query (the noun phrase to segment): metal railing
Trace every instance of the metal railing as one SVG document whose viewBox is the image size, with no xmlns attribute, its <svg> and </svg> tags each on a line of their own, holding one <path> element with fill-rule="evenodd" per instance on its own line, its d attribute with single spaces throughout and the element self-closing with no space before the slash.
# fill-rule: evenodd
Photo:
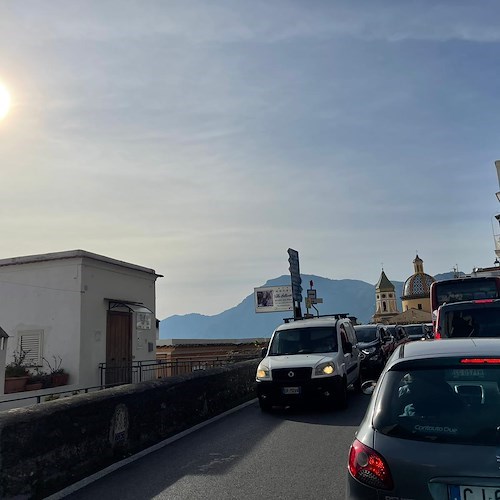
<svg viewBox="0 0 500 500">
<path fill-rule="evenodd" d="M 102 386 L 131 383 L 138 383 L 144 381 L 156 380 L 181 375 L 211 368 L 224 366 L 238 361 L 242 361 L 250 359 L 255 359 L 256 356 L 240 356 L 233 358 L 215 358 L 166 361 L 162 360 L 140 361 L 133 361 L 132 365 L 124 366 L 108 365 L 105 363 L 99 363 L 100 378 L 100 382 Z"/>
</svg>

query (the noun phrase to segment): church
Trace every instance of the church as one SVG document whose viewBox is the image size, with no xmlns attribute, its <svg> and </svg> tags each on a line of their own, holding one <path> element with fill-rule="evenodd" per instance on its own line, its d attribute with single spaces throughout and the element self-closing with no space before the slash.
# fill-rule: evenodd
<svg viewBox="0 0 500 500">
<path fill-rule="evenodd" d="M 402 313 L 398 309 L 395 288 L 391 281 L 388 279 L 383 269 L 375 288 L 376 300 L 376 310 L 372 319 L 372 323 L 399 324 L 426 323 L 432 322 L 430 299 L 430 289 L 431 283 L 435 281 L 435 278 L 424 272 L 423 261 L 417 254 L 413 261 L 414 269 L 414 273 L 405 281 L 401 298 L 402 304 Z"/>
</svg>

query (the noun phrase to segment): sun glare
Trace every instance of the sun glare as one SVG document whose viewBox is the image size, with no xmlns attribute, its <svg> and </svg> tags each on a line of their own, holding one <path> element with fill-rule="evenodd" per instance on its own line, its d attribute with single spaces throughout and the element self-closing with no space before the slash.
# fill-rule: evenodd
<svg viewBox="0 0 500 500">
<path fill-rule="evenodd" d="M 1 120 L 6 117 L 9 111 L 10 105 L 10 95 L 7 89 L 4 85 L 0 83 L 0 120 Z"/>
</svg>

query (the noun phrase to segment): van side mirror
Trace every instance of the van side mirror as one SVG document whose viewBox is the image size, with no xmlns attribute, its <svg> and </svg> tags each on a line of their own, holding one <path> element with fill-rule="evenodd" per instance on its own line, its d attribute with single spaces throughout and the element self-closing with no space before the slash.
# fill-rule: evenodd
<svg viewBox="0 0 500 500">
<path fill-rule="evenodd" d="M 267 353 L 267 349 L 269 348 L 266 347 L 262 347 L 261 350 L 261 357 L 263 358 L 265 357 Z"/>
<path fill-rule="evenodd" d="M 345 353 L 348 353 L 352 354 L 353 348 L 353 346 L 351 342 L 347 341 L 344 345 L 344 349 Z"/>
</svg>

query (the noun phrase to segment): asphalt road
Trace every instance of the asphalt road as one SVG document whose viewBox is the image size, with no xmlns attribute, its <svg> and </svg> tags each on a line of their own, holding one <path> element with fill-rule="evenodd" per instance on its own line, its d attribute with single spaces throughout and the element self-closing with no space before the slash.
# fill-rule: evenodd
<svg viewBox="0 0 500 500">
<path fill-rule="evenodd" d="M 350 392 L 349 408 L 343 411 L 309 410 L 287 410 L 266 414 L 261 412 L 256 402 L 179 439 L 113 472 L 66 497 L 73 500 L 82 499 L 158 499 L 181 500 L 288 499 L 343 500 L 345 495 L 346 465 L 348 450 L 369 401 L 369 396 Z"/>
</svg>

